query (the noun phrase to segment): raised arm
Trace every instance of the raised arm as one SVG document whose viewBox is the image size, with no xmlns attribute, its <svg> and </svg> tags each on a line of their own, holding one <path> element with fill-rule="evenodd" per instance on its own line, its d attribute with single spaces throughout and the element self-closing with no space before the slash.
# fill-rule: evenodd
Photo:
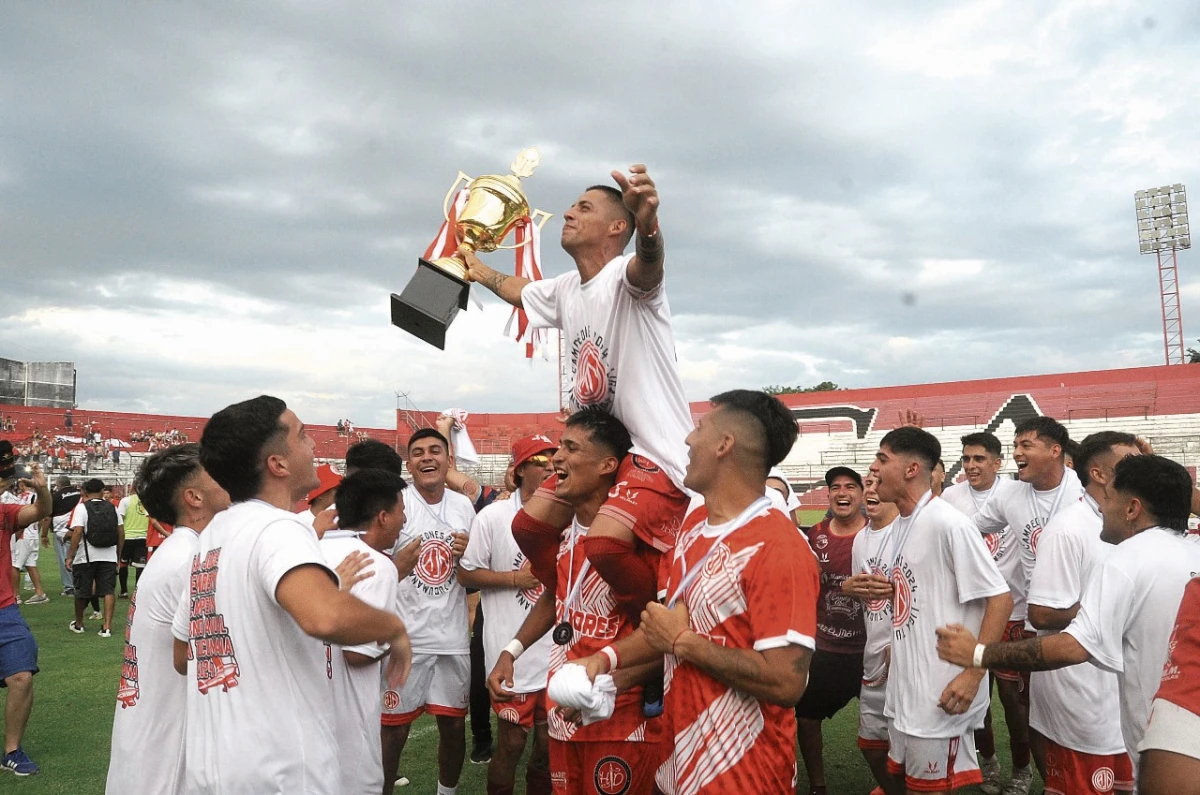
<svg viewBox="0 0 1200 795">
<path fill-rule="evenodd" d="M 628 265 L 627 278 L 635 288 L 648 292 L 657 288 L 662 282 L 664 275 L 664 250 L 662 236 L 659 230 L 657 215 L 659 200 L 656 186 L 643 164 L 632 165 L 628 176 L 615 170 L 610 174 L 622 191 L 625 206 L 633 214 L 635 221 L 635 255 Z"/>
<path fill-rule="evenodd" d="M 468 249 L 460 247 L 458 253 L 464 260 L 468 269 L 468 280 L 481 284 L 506 302 L 518 308 L 523 308 L 522 304 L 521 293 L 523 289 L 531 281 L 522 277 L 505 274 L 490 268 Z"/>
<path fill-rule="evenodd" d="M 17 529 L 23 528 L 51 515 L 52 507 L 52 499 L 44 473 L 39 468 L 34 467 L 30 478 L 22 480 L 27 486 L 33 488 L 37 496 L 36 502 L 23 506 L 17 516 Z"/>
</svg>

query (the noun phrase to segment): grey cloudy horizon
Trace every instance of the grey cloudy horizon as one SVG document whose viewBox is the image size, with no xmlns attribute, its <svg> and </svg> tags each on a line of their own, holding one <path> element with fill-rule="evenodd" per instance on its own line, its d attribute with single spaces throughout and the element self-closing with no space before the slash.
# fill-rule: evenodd
<svg viewBox="0 0 1200 795">
<path fill-rule="evenodd" d="M 390 426 L 398 390 L 422 410 L 547 411 L 556 407 L 556 362 L 523 359 L 522 347 L 500 336 L 509 311 L 481 287 L 473 290 L 485 307 L 461 314 L 442 353 L 388 325 L 388 294 L 400 291 L 440 222 L 439 204 L 456 173 L 502 173 L 520 148 L 538 145 L 543 163 L 525 185 L 532 204 L 556 214 L 547 227 L 542 263 L 548 276 L 572 266 L 557 244 L 562 212 L 583 188 L 634 162 L 645 162 L 659 185 L 680 368 L 689 398 L 699 401 L 726 388 L 828 382 L 859 387 L 1159 364 L 1163 354 L 1155 260 L 1137 255 L 1132 196 L 1136 189 L 1177 182 L 1196 186 L 1200 87 L 1200 6 L 1183 2 L 1065 2 L 1030 5 L 981 0 L 922 4 L 614 3 L 587 6 L 539 1 L 520 4 L 260 3 L 15 4 L 0 27 L 0 261 L 8 299 L 0 313 L 0 357 L 77 362 L 82 407 L 204 416 L 248 394 L 278 393 L 308 421 Z M 1180 267 L 1185 332 L 1200 290 L 1194 252 L 1184 252 Z M 511 272 L 511 253 L 496 252 L 486 261 Z"/>
</svg>

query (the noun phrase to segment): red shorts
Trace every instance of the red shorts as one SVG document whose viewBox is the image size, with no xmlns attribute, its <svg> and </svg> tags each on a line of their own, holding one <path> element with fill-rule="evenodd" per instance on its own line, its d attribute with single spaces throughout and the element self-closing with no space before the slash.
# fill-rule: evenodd
<svg viewBox="0 0 1200 795">
<path fill-rule="evenodd" d="M 568 742 L 551 739 L 549 746 L 551 782 L 555 795 L 651 795 L 655 790 L 655 773 L 665 757 L 660 743 L 614 741 L 610 742 Z"/>
<path fill-rule="evenodd" d="M 673 548 L 676 535 L 685 517 L 690 500 L 654 462 L 640 455 L 629 454 L 622 461 L 617 473 L 617 481 L 606 501 L 599 510 L 599 514 L 610 517 L 631 531 L 638 538 L 661 553 Z M 556 474 L 544 482 L 537 492 L 537 496 L 563 504 L 553 493 L 558 480 Z"/>
<path fill-rule="evenodd" d="M 1020 692 L 1022 696 L 1021 701 L 1027 705 L 1029 696 L 1030 682 L 1030 671 L 1016 671 L 1001 669 L 991 669 L 991 673 L 998 679 L 1010 682 L 1021 682 Z M 1027 631 L 1024 620 L 1016 620 L 1007 622 L 1001 641 L 1006 642 L 1022 641 L 1036 637 L 1036 633 Z"/>
<path fill-rule="evenodd" d="M 1134 787 L 1134 774 L 1129 754 L 1096 755 L 1065 748 L 1046 737 L 1046 761 L 1045 794 L 1050 795 L 1110 795 L 1115 792 L 1132 792 Z"/>
<path fill-rule="evenodd" d="M 492 700 L 491 705 L 499 720 L 514 724 L 525 729 L 532 729 L 535 724 L 544 724 L 548 721 L 546 696 L 546 692 L 544 688 L 533 693 L 515 695 L 512 700 L 503 702 Z"/>
</svg>

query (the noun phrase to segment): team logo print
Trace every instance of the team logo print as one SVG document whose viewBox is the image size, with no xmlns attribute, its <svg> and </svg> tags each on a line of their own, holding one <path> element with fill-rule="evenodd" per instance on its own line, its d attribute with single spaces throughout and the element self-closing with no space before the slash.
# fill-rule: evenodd
<svg viewBox="0 0 1200 795">
<path fill-rule="evenodd" d="M 871 599 L 866 602 L 866 608 L 871 613 L 880 613 L 886 610 L 889 604 L 888 598 Z M 870 574 L 877 575 L 887 576 L 887 574 L 879 565 L 872 564 L 870 568 Z"/>
<path fill-rule="evenodd" d="M 984 537 L 985 544 L 991 556 L 995 559 L 998 555 L 1001 549 L 1001 539 L 999 533 L 993 533 L 991 534 L 984 534 L 983 539 Z"/>
<path fill-rule="evenodd" d="M 217 611 L 215 600 L 221 547 L 207 552 L 202 560 L 198 554 L 193 560 L 189 585 L 190 606 L 189 653 L 196 660 L 195 675 L 198 692 L 205 695 L 218 689 L 223 693 L 238 685 L 240 673 L 233 644 L 223 614 Z"/>
<path fill-rule="evenodd" d="M 1030 551 L 1036 556 L 1037 549 L 1042 531 L 1042 527 L 1037 525 L 1033 530 L 1029 538 L 1029 543 Z"/>
<path fill-rule="evenodd" d="M 913 616 L 913 591 L 912 586 L 908 579 L 898 566 L 891 571 L 891 577 L 894 589 L 893 604 L 893 628 L 899 630 L 905 627 Z"/>
<path fill-rule="evenodd" d="M 382 698 L 383 707 L 387 710 L 396 710 L 400 704 L 400 697 L 397 691 L 388 689 L 384 692 Z"/>
<path fill-rule="evenodd" d="M 439 538 L 428 538 L 422 545 L 415 571 L 420 579 L 427 584 L 434 587 L 442 585 L 448 582 L 454 572 L 454 563 L 452 547 L 448 542 Z"/>
<path fill-rule="evenodd" d="M 814 545 L 817 549 L 822 550 L 826 548 L 829 543 L 828 536 L 822 533 L 818 535 L 814 541 Z"/>
<path fill-rule="evenodd" d="M 1112 791 L 1115 785 L 1115 773 L 1110 767 L 1101 767 L 1094 772 L 1091 779 L 1092 785 L 1095 790 L 1099 792 L 1108 792 Z"/>
<path fill-rule="evenodd" d="M 131 598 L 125 633 L 125 645 L 120 682 L 117 697 L 122 709 L 135 706 L 140 696 L 140 692 L 138 672 L 138 660 L 136 646 L 130 642 L 131 632 L 136 611 L 137 592 Z"/>
<path fill-rule="evenodd" d="M 516 596 L 518 604 L 525 610 L 530 610 L 534 604 L 543 593 L 545 589 L 543 584 L 539 583 L 534 587 L 529 589 L 518 591 Z M 526 561 L 526 559 L 523 553 L 518 552 L 512 561 L 511 565 L 513 572 L 522 569 Z"/>
<path fill-rule="evenodd" d="M 637 454 L 632 454 L 630 458 L 631 463 L 637 468 L 645 472 L 653 474 L 660 472 L 660 468 L 647 458 Z"/>
<path fill-rule="evenodd" d="M 514 707 L 505 707 L 499 712 L 498 717 L 501 720 L 513 724 L 519 724 L 520 720 L 520 714 Z"/>
<path fill-rule="evenodd" d="M 608 756 L 603 758 L 597 763 L 594 774 L 594 784 L 597 791 L 603 795 L 625 795 L 631 787 L 632 781 L 631 767 L 622 759 L 615 756 Z"/>
<path fill-rule="evenodd" d="M 608 366 L 608 346 L 602 335 L 594 333 L 590 328 L 585 327 L 575 338 L 571 347 L 571 357 L 574 373 L 574 385 L 572 391 L 572 400 L 576 408 L 591 406 L 610 407 L 615 392 L 616 382 L 616 371 Z"/>
<path fill-rule="evenodd" d="M 721 543 L 711 554 L 705 562 L 703 572 L 706 577 L 716 577 L 724 570 L 730 559 L 730 550 L 726 544 Z"/>
</svg>

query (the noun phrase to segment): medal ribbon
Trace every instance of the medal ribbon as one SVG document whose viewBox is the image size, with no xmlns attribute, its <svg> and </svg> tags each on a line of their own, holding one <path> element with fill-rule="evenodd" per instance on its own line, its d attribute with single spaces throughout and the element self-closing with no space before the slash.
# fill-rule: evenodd
<svg viewBox="0 0 1200 795">
<path fill-rule="evenodd" d="M 515 230 L 516 259 L 515 276 L 537 282 L 543 278 L 540 266 L 541 229 L 532 221 L 531 216 L 526 215 L 518 221 Z M 526 358 L 533 358 L 536 347 L 545 347 L 546 331 L 542 329 L 529 330 L 529 321 L 525 310 L 514 307 L 503 332 L 506 336 L 510 334 L 515 319 L 517 327 L 515 340 L 520 341 L 524 338 L 526 342 Z"/>
<path fill-rule="evenodd" d="M 702 571 L 709 558 L 720 545 L 734 532 L 742 527 L 763 510 L 771 506 L 770 500 L 764 496 L 754 501 L 736 517 L 730 525 L 719 534 L 701 559 L 693 566 L 684 568 L 682 578 L 678 587 L 668 600 L 666 605 L 669 609 L 674 607 L 678 600 L 687 590 Z"/>
<path fill-rule="evenodd" d="M 897 516 L 892 526 L 892 550 L 891 563 L 889 569 L 889 578 L 896 568 L 899 558 L 903 551 L 912 527 L 920 513 L 933 497 L 932 491 L 927 491 L 918 502 L 908 520 L 901 516 Z M 902 521 L 903 535 L 900 534 Z"/>
</svg>

